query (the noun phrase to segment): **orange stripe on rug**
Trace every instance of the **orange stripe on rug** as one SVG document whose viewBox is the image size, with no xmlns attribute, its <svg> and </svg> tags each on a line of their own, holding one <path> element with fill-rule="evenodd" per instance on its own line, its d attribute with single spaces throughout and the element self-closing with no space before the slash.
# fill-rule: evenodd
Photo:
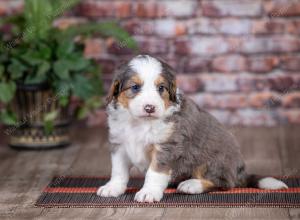
<svg viewBox="0 0 300 220">
<path fill-rule="evenodd" d="M 214 194 L 226 194 L 253 193 L 300 193 L 300 187 L 297 187 L 293 188 L 286 189 L 272 190 L 268 190 L 252 188 L 234 188 L 229 190 L 208 192 Z M 96 193 L 98 188 L 96 187 L 56 187 L 50 188 L 52 187 L 48 187 L 44 189 L 44 192 L 51 193 Z M 136 192 L 140 189 L 139 188 L 133 187 L 128 187 L 126 191 L 128 193 L 132 193 Z M 175 193 L 178 191 L 174 188 L 170 189 L 167 189 L 163 192 L 168 194 Z"/>
</svg>

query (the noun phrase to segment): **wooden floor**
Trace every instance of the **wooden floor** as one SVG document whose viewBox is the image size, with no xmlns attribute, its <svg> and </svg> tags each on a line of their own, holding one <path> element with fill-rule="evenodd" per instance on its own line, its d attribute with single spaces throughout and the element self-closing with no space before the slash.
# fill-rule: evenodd
<svg viewBox="0 0 300 220">
<path fill-rule="evenodd" d="M 300 209 L 258 208 L 119 208 L 110 208 L 106 209 L 94 208 L 35 208 L 33 205 L 42 190 L 54 175 L 109 175 L 110 169 L 110 161 L 108 152 L 107 131 L 104 127 L 87 128 L 81 125 L 76 125 L 72 132 L 74 139 L 73 145 L 67 148 L 47 151 L 16 151 L 6 146 L 6 136 L 1 131 L 0 142 L 0 219 L 96 219 L 158 219 L 264 219 L 300 219 Z M 262 128 L 244 128 L 238 127 L 230 128 L 240 141 L 246 162 L 249 171 L 259 174 L 280 175 L 300 175 L 300 127 L 290 127 Z"/>
</svg>

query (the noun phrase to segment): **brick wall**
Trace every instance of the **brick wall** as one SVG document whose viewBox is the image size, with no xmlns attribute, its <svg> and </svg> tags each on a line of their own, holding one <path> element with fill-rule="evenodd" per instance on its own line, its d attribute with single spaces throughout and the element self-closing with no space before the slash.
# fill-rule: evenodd
<svg viewBox="0 0 300 220">
<path fill-rule="evenodd" d="M 132 0 L 83 0 L 80 6 L 71 13 L 55 23 L 61 27 L 90 19 L 100 21 L 117 19 L 123 27 L 133 34 L 140 46 L 141 53 L 147 53 L 163 58 L 178 71 L 178 86 L 200 105 L 212 113 L 223 122 L 227 124 L 256 125 L 271 125 L 293 123 L 300 123 L 300 0 L 160 0 L 148 0 L 144 1 Z M 95 38 L 87 41 L 86 51 L 87 56 L 97 59 L 103 66 L 106 90 L 110 82 L 114 68 L 121 61 L 129 58 L 134 54 L 129 50 L 124 48 L 125 42 L 118 44 L 111 39 L 104 40 Z M 20 1 L 16 0 L 0 0 L 0 16 L 21 10 Z"/>
</svg>

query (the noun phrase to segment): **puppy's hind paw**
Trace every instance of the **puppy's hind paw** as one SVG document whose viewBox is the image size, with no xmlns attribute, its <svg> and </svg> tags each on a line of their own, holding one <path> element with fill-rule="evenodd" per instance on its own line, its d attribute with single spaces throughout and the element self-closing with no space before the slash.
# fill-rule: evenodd
<svg viewBox="0 0 300 220">
<path fill-rule="evenodd" d="M 204 188 L 201 182 L 201 180 L 195 179 L 190 179 L 182 182 L 178 185 L 177 190 L 178 191 L 182 193 L 193 194 L 199 194 L 204 192 Z"/>
</svg>

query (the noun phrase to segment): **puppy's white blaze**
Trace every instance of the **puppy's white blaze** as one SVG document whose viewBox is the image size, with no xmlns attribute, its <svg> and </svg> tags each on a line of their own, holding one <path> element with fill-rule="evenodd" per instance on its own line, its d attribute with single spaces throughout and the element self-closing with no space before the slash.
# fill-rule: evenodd
<svg viewBox="0 0 300 220">
<path fill-rule="evenodd" d="M 166 189 L 171 178 L 171 176 L 167 174 L 157 172 L 149 168 L 146 174 L 145 181 L 144 185 L 141 190 L 137 192 L 134 199 L 139 202 L 150 202 L 159 201 L 162 199 L 164 190 Z"/>
<path fill-rule="evenodd" d="M 160 62 L 157 59 L 147 55 L 140 55 L 138 56 L 137 56 L 130 61 L 129 66 L 140 75 L 143 80 L 152 79 L 152 80 L 156 78 L 160 74 L 162 70 L 162 66 Z"/>
<path fill-rule="evenodd" d="M 184 181 L 179 184 L 177 188 L 178 191 L 181 192 L 189 194 L 197 194 L 202 193 L 204 192 L 204 188 L 202 183 L 201 180 L 197 179 L 191 179 Z"/>
<path fill-rule="evenodd" d="M 272 177 L 267 177 L 265 178 L 264 178 L 258 181 L 258 187 L 262 189 L 285 189 L 283 188 L 287 189 L 288 187 L 285 183 Z"/>
</svg>

